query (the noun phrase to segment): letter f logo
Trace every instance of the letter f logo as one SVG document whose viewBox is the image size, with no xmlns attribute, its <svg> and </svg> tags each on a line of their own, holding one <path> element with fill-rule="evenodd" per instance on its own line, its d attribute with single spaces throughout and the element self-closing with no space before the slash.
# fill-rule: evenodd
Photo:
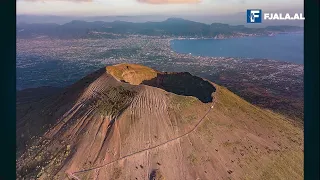
<svg viewBox="0 0 320 180">
<path fill-rule="evenodd" d="M 263 11 L 256 9 L 258 10 L 247 10 L 247 23 L 261 23 L 261 12 Z"/>
</svg>

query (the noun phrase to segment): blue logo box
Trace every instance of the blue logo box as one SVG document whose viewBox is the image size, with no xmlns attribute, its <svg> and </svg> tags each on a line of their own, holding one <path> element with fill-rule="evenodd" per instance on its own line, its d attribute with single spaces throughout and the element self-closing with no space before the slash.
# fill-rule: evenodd
<svg viewBox="0 0 320 180">
<path fill-rule="evenodd" d="M 247 23 L 261 23 L 262 21 L 262 10 L 260 9 L 248 9 L 247 12 Z"/>
</svg>

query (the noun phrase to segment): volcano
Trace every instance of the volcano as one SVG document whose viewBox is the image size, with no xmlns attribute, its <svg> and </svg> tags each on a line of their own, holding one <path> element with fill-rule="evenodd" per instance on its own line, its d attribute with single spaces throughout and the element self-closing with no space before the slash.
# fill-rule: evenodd
<svg viewBox="0 0 320 180">
<path fill-rule="evenodd" d="M 264 179 L 303 179 L 303 128 L 294 125 L 290 119 L 274 112 L 254 106 L 223 87 L 207 80 L 193 75 L 187 72 L 162 72 L 137 64 L 119 64 L 104 68 L 92 73 L 70 86 L 63 89 L 52 88 L 48 87 L 21 91 L 17 95 L 17 179 L 90 179 L 107 180 L 111 179 L 136 180 L 146 180 L 150 179 L 159 180 L 185 180 Z"/>
</svg>

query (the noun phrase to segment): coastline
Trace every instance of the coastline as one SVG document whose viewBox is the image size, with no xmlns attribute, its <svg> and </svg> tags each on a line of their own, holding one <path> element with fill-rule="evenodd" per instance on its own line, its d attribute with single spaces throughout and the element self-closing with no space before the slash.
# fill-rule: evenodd
<svg viewBox="0 0 320 180">
<path fill-rule="evenodd" d="M 240 34 L 233 36 L 225 36 L 220 34 L 215 36 L 216 37 L 183 37 L 169 38 L 171 42 L 171 40 L 194 40 L 211 39 L 213 40 L 218 39 L 232 39 L 237 38 L 254 37 L 272 36 L 275 36 L 281 34 L 302 34 L 305 32 L 303 31 L 297 31 L 295 32 L 272 32 L 264 34 Z M 244 36 L 241 36 L 242 35 Z"/>
<path fill-rule="evenodd" d="M 269 58 L 253 57 L 233 56 L 222 56 L 202 55 L 196 55 L 190 52 L 179 52 L 172 48 L 173 40 L 178 40 L 176 41 L 183 40 L 220 40 L 225 39 L 223 40 L 230 39 L 238 39 L 250 37 L 273 37 L 278 35 L 295 34 L 303 34 L 303 32 L 299 31 L 301 32 L 278 32 L 271 35 L 260 35 L 244 36 L 220 38 L 221 39 L 215 38 L 186 38 L 188 37 L 172 38 L 168 39 L 168 45 L 171 50 L 172 53 L 175 53 L 179 55 L 185 56 L 191 58 L 221 58 L 228 59 L 230 58 L 234 59 L 251 60 L 255 59 L 264 60 L 277 61 L 292 64 L 304 66 L 304 60 L 303 58 L 302 62 L 295 62 L 287 60 L 281 59 Z"/>
<path fill-rule="evenodd" d="M 17 90 L 33 87 L 35 87 L 29 77 L 31 77 L 30 71 L 39 71 L 38 66 L 42 68 L 50 67 L 45 64 L 51 63 L 50 59 L 60 60 L 56 67 L 52 69 L 55 71 L 48 71 L 38 72 L 42 75 L 37 78 L 39 86 L 56 86 L 60 84 L 69 84 L 69 82 L 57 80 L 52 81 L 52 83 L 47 83 L 50 81 L 42 81 L 43 77 L 53 80 L 57 72 L 55 68 L 62 68 L 66 74 L 66 79 L 72 73 L 72 78 L 70 82 L 83 76 L 82 72 L 84 67 L 88 68 L 99 68 L 106 64 L 113 64 L 123 62 L 127 62 L 153 65 L 158 67 L 171 68 L 171 66 L 164 65 L 162 62 L 180 66 L 198 65 L 205 66 L 215 66 L 220 63 L 236 63 L 242 61 L 251 61 L 262 60 L 271 64 L 276 63 L 270 60 L 278 61 L 277 64 L 300 66 L 304 65 L 286 61 L 280 61 L 273 58 L 250 58 L 242 55 L 235 57 L 216 55 L 218 56 L 197 55 L 193 54 L 176 52 L 170 44 L 171 40 L 178 40 L 172 37 L 158 37 L 156 38 L 148 36 L 133 36 L 128 38 L 118 39 L 101 39 L 97 40 L 87 39 L 76 40 L 54 39 L 32 39 L 17 41 L 17 55 L 20 54 L 19 58 L 22 63 L 29 63 L 30 58 L 37 54 L 35 62 L 26 67 L 22 68 L 21 72 L 16 75 L 22 79 L 17 80 L 17 87 L 22 86 Z M 42 49 L 41 53 L 37 48 L 40 44 L 51 48 Z M 68 44 L 73 43 L 75 48 L 69 48 Z M 130 51 L 137 48 L 141 48 L 137 51 Z M 55 53 L 51 50 L 55 48 Z M 42 67 L 43 63 L 47 66 Z"/>
</svg>

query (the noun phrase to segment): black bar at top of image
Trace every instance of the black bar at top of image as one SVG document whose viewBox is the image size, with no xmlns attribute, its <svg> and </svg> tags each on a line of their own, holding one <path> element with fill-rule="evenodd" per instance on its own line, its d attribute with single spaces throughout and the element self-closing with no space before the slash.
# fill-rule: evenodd
<svg viewBox="0 0 320 180">
<path fill-rule="evenodd" d="M 305 24 L 304 37 L 304 87 L 305 94 L 304 104 L 304 112 L 305 116 L 304 123 L 304 151 L 305 155 L 304 162 L 304 175 L 305 179 L 309 180 L 314 180 L 319 179 L 319 59 L 319 4 L 318 0 L 305 0 L 304 15 L 305 19 L 304 24 Z"/>
</svg>

